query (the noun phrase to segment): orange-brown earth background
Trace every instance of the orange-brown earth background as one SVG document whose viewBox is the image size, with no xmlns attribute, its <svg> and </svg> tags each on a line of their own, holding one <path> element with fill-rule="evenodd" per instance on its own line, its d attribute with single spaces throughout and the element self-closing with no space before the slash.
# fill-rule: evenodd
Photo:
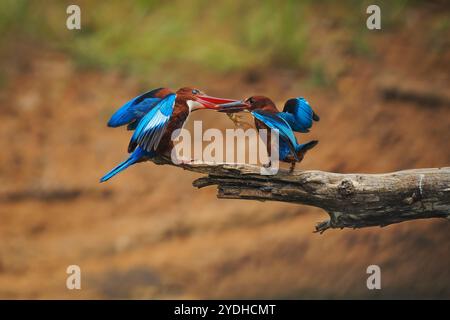
<svg viewBox="0 0 450 320">
<path fill-rule="evenodd" d="M 262 31 L 271 34 L 252 47 L 240 46 L 227 31 L 227 17 L 243 11 L 242 19 L 258 8 L 258 2 L 234 3 L 218 9 L 204 1 L 194 1 L 193 5 L 207 11 L 181 12 L 186 2 L 173 2 L 175 16 L 169 16 L 170 4 L 160 10 L 154 2 L 143 10 L 141 0 L 128 10 L 117 3 L 102 6 L 90 1 L 81 1 L 83 31 L 65 30 L 65 3 L 51 2 L 48 8 L 38 8 L 35 3 L 20 0 L 21 8 L 9 1 L 19 18 L 14 20 L 3 10 L 2 21 L 0 109 L 0 298 L 417 298 L 450 298 L 450 223 L 444 220 L 415 221 L 381 228 L 332 230 L 321 235 L 312 233 L 315 223 L 327 218 L 326 213 L 316 208 L 278 203 L 216 199 L 215 187 L 197 190 L 190 184 L 199 175 L 172 167 L 146 163 L 133 167 L 104 185 L 98 183 L 99 177 L 125 157 L 129 131 L 107 128 L 105 124 L 114 109 L 143 90 L 161 86 L 195 85 L 212 95 L 239 98 L 255 94 L 269 95 L 280 105 L 288 98 L 301 95 L 307 97 L 322 119 L 306 138 L 318 138 L 320 143 L 297 168 L 344 172 L 385 172 L 411 168 L 448 166 L 450 162 L 450 71 L 449 6 L 443 1 L 405 2 L 397 8 L 382 6 L 383 30 L 370 32 L 365 29 L 365 3 L 349 1 L 344 8 L 329 2 L 318 5 L 306 3 L 307 22 L 295 20 L 293 30 L 308 24 L 300 42 L 305 46 L 289 47 L 290 36 L 276 35 L 276 45 L 270 25 Z M 152 37 L 159 29 L 140 30 L 141 23 L 134 23 L 127 37 L 109 41 L 92 37 L 107 27 L 96 20 L 111 14 L 115 31 L 132 23 L 125 15 L 141 10 L 140 21 L 172 19 L 179 15 L 193 22 L 166 34 Z M 140 54 L 121 46 L 144 34 L 148 45 L 158 40 L 174 62 L 154 57 L 156 49 L 138 48 Z M 223 115 L 210 112 L 197 112 L 188 122 L 203 118 L 205 127 L 232 128 L 232 123 Z M 372 264 L 380 265 L 382 272 L 382 290 L 369 291 L 366 287 L 366 267 Z M 66 267 L 72 264 L 80 265 L 82 272 L 82 290 L 66 290 Z M 177 30 L 184 30 L 186 42 L 193 41 L 200 53 L 168 43 Z M 238 27 L 237 33 L 245 34 L 258 27 L 258 20 L 249 16 L 247 24 Z M 383 98 L 386 87 L 407 93 L 408 99 Z M 202 23 L 213 24 L 210 47 L 207 35 L 196 38 L 195 33 L 208 32 Z M 79 48 L 100 51 L 86 60 Z M 116 66 L 116 62 L 140 60 L 143 64 Z M 77 47 L 58 45 L 66 35 Z M 118 58 L 102 65 L 117 50 L 124 50 Z M 357 17 L 350 26 L 343 22 L 350 13 Z M 284 50 L 290 50 L 294 59 L 283 60 Z M 49 35 L 56 24 L 61 29 L 57 35 Z M 291 2 L 279 4 L 289 13 Z M 258 60 L 258 49 L 265 57 Z M 202 50 L 210 50 L 205 59 Z"/>
</svg>

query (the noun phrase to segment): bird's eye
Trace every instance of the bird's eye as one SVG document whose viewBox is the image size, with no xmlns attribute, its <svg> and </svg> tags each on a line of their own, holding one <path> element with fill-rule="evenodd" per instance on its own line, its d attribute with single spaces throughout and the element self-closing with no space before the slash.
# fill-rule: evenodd
<svg viewBox="0 0 450 320">
<path fill-rule="evenodd" d="M 196 89 L 193 89 L 192 91 L 192 95 L 193 93 L 195 95 L 200 93 L 200 91 Z"/>
<path fill-rule="evenodd" d="M 251 96 L 247 101 L 251 104 L 255 103 L 254 102 L 254 100 Z"/>
</svg>

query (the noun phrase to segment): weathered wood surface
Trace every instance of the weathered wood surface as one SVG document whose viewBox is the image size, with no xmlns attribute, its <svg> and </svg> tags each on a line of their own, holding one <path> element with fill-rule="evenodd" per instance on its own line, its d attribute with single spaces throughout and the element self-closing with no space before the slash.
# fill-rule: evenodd
<svg viewBox="0 0 450 320">
<path fill-rule="evenodd" d="M 324 209 L 330 216 L 330 220 L 319 223 L 316 227 L 316 231 L 322 232 L 329 228 L 357 228 L 373 226 L 384 226 L 410 220 L 432 218 L 445 218 L 450 219 L 450 167 L 408 170 L 382 174 L 342 174 L 319 171 L 303 171 L 297 170 L 291 173 L 286 170 L 281 170 L 275 175 L 260 175 L 260 167 L 244 165 L 182 164 L 178 167 L 207 175 L 194 181 L 193 186 L 200 188 L 212 185 L 217 185 L 218 191 L 218 198 L 229 199 L 268 200 L 310 205 Z M 172 164 L 167 158 L 158 158 L 153 161 L 158 164 Z"/>
</svg>

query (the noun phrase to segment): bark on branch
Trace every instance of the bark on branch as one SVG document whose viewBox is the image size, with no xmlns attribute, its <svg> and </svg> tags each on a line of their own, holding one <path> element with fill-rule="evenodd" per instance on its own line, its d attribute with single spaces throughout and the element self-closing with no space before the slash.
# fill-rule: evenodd
<svg viewBox="0 0 450 320">
<path fill-rule="evenodd" d="M 191 171 L 202 173 L 207 175 L 194 181 L 193 186 L 200 188 L 212 185 L 217 185 L 218 191 L 218 198 L 231 199 L 268 200 L 294 203 L 314 206 L 324 209 L 330 216 L 330 220 L 319 223 L 316 227 L 316 231 L 322 232 L 330 228 L 357 228 L 373 226 L 384 226 L 410 220 L 430 218 L 445 218 L 450 219 L 450 167 L 408 170 L 382 174 L 342 174 L 319 171 L 295 171 L 291 174 L 286 170 L 281 170 L 275 175 L 260 175 L 260 168 L 255 166 L 241 165 L 183 164 L 178 166 Z M 158 158 L 153 161 L 158 164 L 172 164 L 168 158 Z"/>
</svg>

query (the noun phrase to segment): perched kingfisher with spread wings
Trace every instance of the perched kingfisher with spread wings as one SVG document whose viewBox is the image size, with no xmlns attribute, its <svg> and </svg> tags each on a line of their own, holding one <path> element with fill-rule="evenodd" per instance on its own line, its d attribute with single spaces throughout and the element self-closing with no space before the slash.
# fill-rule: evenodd
<svg viewBox="0 0 450 320">
<path fill-rule="evenodd" d="M 128 130 L 135 130 L 128 145 L 129 158 L 114 168 L 101 178 L 99 182 L 105 182 L 123 170 L 136 163 L 148 160 L 158 155 L 166 155 L 170 153 L 173 147 L 172 134 L 174 131 L 181 128 L 191 112 L 202 109 L 216 109 L 218 104 L 233 103 L 237 100 L 219 98 L 208 96 L 200 90 L 188 87 L 180 88 L 176 93 L 166 88 L 159 88 L 145 93 L 127 102 L 118 110 L 114 113 L 108 123 L 108 126 L 115 127 L 127 125 Z"/>
<path fill-rule="evenodd" d="M 270 130 L 278 130 L 279 138 L 279 160 L 292 164 L 289 171 L 293 171 L 297 162 L 301 162 L 307 152 L 318 144 L 318 140 L 313 140 L 303 144 L 299 144 L 293 132 L 308 132 L 314 121 L 320 121 L 319 117 L 312 109 L 308 102 L 303 98 L 297 98 L 289 99 L 285 104 L 283 112 L 280 112 L 273 101 L 267 97 L 263 96 L 253 96 L 243 101 L 237 101 L 220 105 L 218 111 L 227 113 L 228 114 L 243 111 L 248 111 L 253 115 L 256 128 L 259 130 L 263 129 Z M 270 135 L 268 135 L 267 144 L 267 150 L 270 157 L 271 154 L 271 144 Z M 239 118 L 231 116 L 229 117 L 238 125 L 241 125 Z"/>
</svg>

